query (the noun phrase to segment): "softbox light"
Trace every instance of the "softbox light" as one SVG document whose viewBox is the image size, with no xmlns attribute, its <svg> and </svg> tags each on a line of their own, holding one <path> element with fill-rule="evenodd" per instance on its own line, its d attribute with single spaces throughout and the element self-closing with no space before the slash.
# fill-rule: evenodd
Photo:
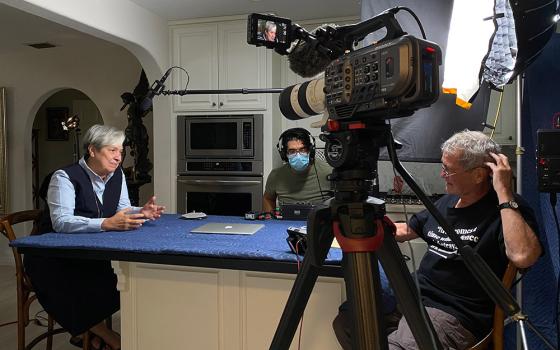
<svg viewBox="0 0 560 350">
<path fill-rule="evenodd" d="M 558 12 L 557 0 L 495 0 L 494 15 L 493 19 L 496 29 L 492 38 L 490 49 L 483 65 L 482 78 L 494 86 L 499 88 L 515 79 L 517 75 L 525 70 L 538 56 L 556 29 L 555 16 Z"/>
<path fill-rule="evenodd" d="M 486 80 L 493 88 L 501 89 L 506 84 L 511 82 L 535 60 L 555 31 L 558 11 L 558 0 L 495 0 L 490 8 L 486 1 L 474 0 L 454 0 L 453 9 L 448 41 L 448 47 L 452 48 L 445 60 L 445 79 L 443 83 L 443 92 L 457 94 L 456 103 L 462 107 L 469 108 L 481 82 Z M 481 60 L 480 52 L 483 47 L 486 53 Z M 487 31 L 489 23 L 493 28 L 491 35 Z"/>
<path fill-rule="evenodd" d="M 558 4 L 557 0 L 518 0 L 511 3 L 516 25 L 516 31 L 518 46 L 518 56 L 514 76 L 525 70 L 538 56 L 542 51 L 556 29 L 556 16 L 558 12 Z"/>
</svg>

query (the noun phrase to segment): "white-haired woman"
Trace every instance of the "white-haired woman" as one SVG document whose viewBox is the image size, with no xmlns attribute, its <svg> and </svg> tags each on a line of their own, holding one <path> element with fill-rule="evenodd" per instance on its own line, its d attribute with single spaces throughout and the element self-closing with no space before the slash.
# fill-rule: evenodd
<svg viewBox="0 0 560 350">
<path fill-rule="evenodd" d="M 86 133 L 83 140 L 84 156 L 79 162 L 55 171 L 50 181 L 47 196 L 48 212 L 40 226 L 41 233 L 54 231 L 68 233 L 95 232 L 136 229 L 142 225 L 145 220 L 153 220 L 160 217 L 165 207 L 156 205 L 154 196 L 142 207 L 132 207 L 129 199 L 125 178 L 121 167 L 124 133 L 113 127 L 102 125 L 94 125 Z M 81 335 L 90 329 L 97 337 L 92 338 L 92 347 L 98 349 L 120 349 L 120 336 L 106 327 L 103 321 L 119 309 L 119 295 L 116 289 L 116 278 L 108 261 L 54 258 L 25 255 L 25 268 L 31 280 L 39 300 L 45 310 L 63 327 L 72 334 L 71 343 L 79 344 Z"/>
</svg>

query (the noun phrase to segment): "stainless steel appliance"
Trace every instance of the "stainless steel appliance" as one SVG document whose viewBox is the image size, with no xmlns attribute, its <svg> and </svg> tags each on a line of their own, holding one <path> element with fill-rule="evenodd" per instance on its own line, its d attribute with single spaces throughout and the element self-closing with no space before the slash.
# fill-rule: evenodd
<svg viewBox="0 0 560 350">
<path fill-rule="evenodd" d="M 216 215 L 242 215 L 246 212 L 262 210 L 263 179 L 262 142 L 263 137 L 262 122 L 262 115 L 250 115 L 190 116 L 178 116 L 177 140 L 178 144 L 177 210 L 180 214 L 194 210 Z"/>
<path fill-rule="evenodd" d="M 261 210 L 262 206 L 263 186 L 262 177 L 213 176 L 178 176 L 177 191 L 177 209 L 179 213 L 183 213 L 194 210 L 203 212 L 207 214 L 220 215 L 244 215 L 246 212 L 254 210 Z"/>
<path fill-rule="evenodd" d="M 263 171 L 262 164 L 263 157 L 262 146 L 263 134 L 262 115 L 222 115 L 220 116 L 178 116 L 178 167 L 178 173 L 201 174 L 213 173 L 218 174 L 261 175 Z"/>
</svg>

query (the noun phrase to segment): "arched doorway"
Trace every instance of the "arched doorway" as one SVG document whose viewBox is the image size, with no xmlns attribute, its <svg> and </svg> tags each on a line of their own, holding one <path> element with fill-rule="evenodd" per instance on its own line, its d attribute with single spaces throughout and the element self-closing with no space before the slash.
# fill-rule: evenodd
<svg viewBox="0 0 560 350">
<path fill-rule="evenodd" d="M 81 132 L 86 130 L 94 124 L 103 124 L 104 122 L 96 105 L 88 96 L 76 89 L 64 89 L 53 94 L 39 108 L 34 119 L 32 133 L 32 143 L 33 201 L 36 208 L 40 207 L 38 192 L 45 177 L 53 171 L 76 161 L 82 153 L 81 144 Z M 79 120 L 79 128 L 64 130 L 62 122 L 73 116 L 77 116 Z"/>
</svg>

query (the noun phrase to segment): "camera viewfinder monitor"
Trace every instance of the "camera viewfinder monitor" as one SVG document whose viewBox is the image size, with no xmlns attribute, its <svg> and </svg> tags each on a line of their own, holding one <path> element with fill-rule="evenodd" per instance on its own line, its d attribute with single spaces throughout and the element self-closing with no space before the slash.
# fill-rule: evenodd
<svg viewBox="0 0 560 350">
<path fill-rule="evenodd" d="M 252 14 L 248 16 L 247 29 L 247 42 L 252 45 L 261 46 L 265 46 L 268 48 L 288 48 L 291 43 L 290 37 L 291 25 L 291 20 L 284 18 L 274 16 L 258 14 Z"/>
</svg>

